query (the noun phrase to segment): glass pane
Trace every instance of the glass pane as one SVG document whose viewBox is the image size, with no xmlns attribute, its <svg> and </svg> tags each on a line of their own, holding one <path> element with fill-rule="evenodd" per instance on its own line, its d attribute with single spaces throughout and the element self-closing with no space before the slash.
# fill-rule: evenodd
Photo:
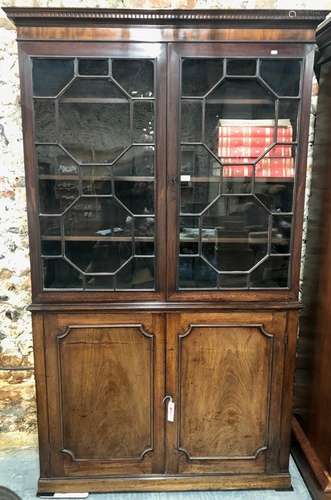
<svg viewBox="0 0 331 500">
<path fill-rule="evenodd" d="M 32 72 L 33 80 L 33 94 L 36 96 L 55 96 L 62 90 L 64 86 L 70 82 L 74 75 L 74 59 L 56 59 L 52 58 L 48 59 L 40 58 L 33 58 L 33 68 Z"/>
<path fill-rule="evenodd" d="M 134 218 L 134 231 L 135 237 L 141 237 L 151 239 L 154 235 L 155 227 L 154 229 L 155 222 L 153 217 L 136 217 L 138 218 Z M 132 224 L 133 222 L 133 218 L 131 218 L 132 220 Z"/>
<path fill-rule="evenodd" d="M 47 179 L 41 179 L 39 182 L 39 208 L 41 213 L 48 214 L 52 214 L 63 213 L 66 208 L 79 196 L 79 186 L 77 181 L 68 180 L 62 179 L 63 180 Z"/>
<path fill-rule="evenodd" d="M 222 189 L 222 193 L 227 194 L 248 194 L 253 193 L 253 185 L 254 167 L 251 165 L 234 165 L 228 166 L 228 165 L 223 167 Z"/>
<path fill-rule="evenodd" d="M 115 192 L 116 196 L 125 206 L 130 211 L 135 214 L 154 214 L 154 183 L 150 182 L 136 181 L 138 182 L 116 181 L 115 184 Z"/>
<path fill-rule="evenodd" d="M 266 59 L 261 61 L 260 66 L 260 72 L 261 76 L 276 93 L 281 96 L 298 96 L 300 89 L 300 81 L 301 63 L 299 60 L 281 59 L 276 60 Z"/>
<path fill-rule="evenodd" d="M 195 182 L 189 182 L 181 181 L 181 194 L 180 198 L 181 208 L 181 213 L 200 213 L 207 208 L 210 203 L 216 199 L 219 194 L 219 183 L 211 183 L 205 182 L 201 183 Z"/>
<path fill-rule="evenodd" d="M 41 145 L 36 147 L 39 176 L 40 179 L 48 179 L 56 177 L 65 177 L 65 179 L 72 178 L 78 178 L 78 165 L 73 161 L 71 157 L 64 152 L 59 146 L 53 146 Z"/>
<path fill-rule="evenodd" d="M 205 117 L 205 142 L 208 147 L 215 152 L 223 163 L 239 162 L 249 162 L 264 154 L 265 150 L 274 142 L 275 110 L 275 98 L 255 80 L 242 78 L 243 79 L 226 79 L 207 97 Z M 268 129 L 268 134 L 264 133 Z"/>
<path fill-rule="evenodd" d="M 250 274 L 250 286 L 253 288 L 287 288 L 289 283 L 288 279 L 289 269 L 289 264 L 290 262 L 289 257 L 276 256 L 278 257 L 270 257 L 265 261 L 256 269 Z"/>
<path fill-rule="evenodd" d="M 178 285 L 180 289 L 189 288 L 194 289 L 201 288 L 205 289 L 214 288 L 217 286 L 217 273 L 205 262 L 199 257 L 180 257 L 179 260 L 178 281 Z"/>
<path fill-rule="evenodd" d="M 137 256 L 141 256 L 146 255 L 153 256 L 154 254 L 154 242 L 142 242 L 136 241 L 135 244 L 135 255 Z"/>
<path fill-rule="evenodd" d="M 46 100 L 34 99 L 34 110 L 35 130 L 36 142 L 47 143 L 52 143 L 57 142 L 57 137 L 55 119 L 55 102 L 52 100 Z"/>
<path fill-rule="evenodd" d="M 220 274 L 219 281 L 219 285 L 221 289 L 238 288 L 247 288 L 248 284 L 248 274 L 247 274 L 241 273 L 243 274 Z"/>
<path fill-rule="evenodd" d="M 102 180 L 97 180 L 91 179 L 93 180 L 83 180 L 82 183 L 82 190 L 83 194 L 90 195 L 108 195 L 112 194 L 113 190 L 113 188 L 111 180 L 104 179 Z"/>
<path fill-rule="evenodd" d="M 202 103 L 195 101 L 182 101 L 181 108 L 181 136 L 182 142 L 201 142 L 202 136 Z"/>
<path fill-rule="evenodd" d="M 86 289 L 91 290 L 113 290 L 114 288 L 114 283 L 115 279 L 113 276 L 109 275 L 104 276 L 100 275 L 102 276 L 86 276 Z"/>
<path fill-rule="evenodd" d="M 154 142 L 154 102 L 139 101 L 135 101 L 133 107 L 133 141 L 138 143 L 141 142 L 143 143 L 148 142 Z"/>
<path fill-rule="evenodd" d="M 115 273 L 132 255 L 132 244 L 129 242 L 92 241 L 91 241 L 66 241 L 65 246 L 65 256 L 85 273 Z"/>
<path fill-rule="evenodd" d="M 151 97 L 154 93 L 154 65 L 152 61 L 148 60 L 114 59 L 112 63 L 112 75 L 121 86 L 134 98 L 141 97 Z"/>
<path fill-rule="evenodd" d="M 63 259 L 53 258 L 55 259 L 43 259 L 43 265 L 44 285 L 45 289 L 60 288 L 79 289 L 83 287 L 83 281 L 82 277 L 79 272 L 75 269 Z"/>
<path fill-rule="evenodd" d="M 128 235 L 132 234 L 132 221 L 128 220 L 130 216 L 129 212 L 122 207 L 113 197 L 82 197 L 64 214 L 64 231 L 66 236 L 94 236 L 100 238 L 113 236 L 116 234 L 117 236 L 125 234 Z"/>
<path fill-rule="evenodd" d="M 278 133 L 279 135 L 278 142 L 289 142 L 297 140 L 298 128 L 298 120 L 299 100 L 292 100 L 282 99 L 279 100 L 278 111 L 279 118 L 278 125 Z"/>
<path fill-rule="evenodd" d="M 60 135 L 63 146 L 79 161 L 85 163 L 99 162 L 108 163 L 114 161 L 130 144 L 130 117 L 129 104 L 121 103 L 62 102 L 61 100 L 59 108 Z"/>
<path fill-rule="evenodd" d="M 190 217 L 186 216 L 182 216 L 181 218 L 180 216 L 180 238 L 181 240 L 186 242 L 187 240 L 190 241 L 195 240 L 197 241 L 199 237 L 199 218 L 198 216 Z"/>
<path fill-rule="evenodd" d="M 185 177 L 180 180 L 193 180 L 197 177 L 208 177 L 209 182 L 215 181 L 219 182 L 221 173 L 221 163 L 211 154 L 208 151 L 204 146 L 182 146 L 181 155 L 181 164 L 180 173 Z M 190 179 L 186 177 L 190 175 Z"/>
<path fill-rule="evenodd" d="M 154 286 L 154 258 L 146 258 L 141 257 L 137 258 L 134 258 L 123 268 L 118 272 L 117 277 L 117 289 L 152 289 Z"/>
<path fill-rule="evenodd" d="M 292 216 L 288 215 L 278 214 L 274 214 L 272 217 L 272 232 L 271 249 L 271 253 L 276 254 L 286 254 L 290 253 L 291 230 L 292 224 Z"/>
<path fill-rule="evenodd" d="M 61 256 L 62 254 L 62 248 L 61 241 L 56 241 L 42 240 L 41 245 L 41 254 L 45 256 L 56 256 L 54 255 Z"/>
<path fill-rule="evenodd" d="M 117 85 L 108 79 L 76 78 L 74 82 L 70 86 L 61 97 L 61 102 L 80 102 L 81 99 L 94 98 L 99 99 L 122 99 L 127 100 L 126 95 L 121 91 Z M 72 101 L 73 98 L 77 101 Z"/>
<path fill-rule="evenodd" d="M 123 155 L 116 161 L 113 171 L 115 176 L 154 176 L 154 146 L 133 146 Z"/>
<path fill-rule="evenodd" d="M 58 217 L 46 216 L 41 216 L 40 219 L 40 232 L 42 236 L 56 236 L 60 237 L 61 233 L 61 218 L 57 216 Z"/>
<path fill-rule="evenodd" d="M 79 59 L 78 64 L 78 71 L 80 75 L 99 75 L 101 76 L 109 74 L 109 64 L 108 59 Z"/>
<path fill-rule="evenodd" d="M 182 66 L 182 95 L 187 96 L 201 96 L 207 93 L 221 78 L 223 74 L 223 59 L 184 59 Z"/>
<path fill-rule="evenodd" d="M 229 59 L 227 62 L 227 74 L 229 75 L 233 75 L 254 76 L 256 73 L 256 60 L 252 59 Z"/>
<path fill-rule="evenodd" d="M 202 237 L 202 254 L 209 263 L 219 271 L 248 271 L 267 254 L 268 244 L 268 214 L 262 206 L 251 196 L 244 196 L 238 197 L 233 196 L 221 198 L 209 208 L 207 212 L 201 217 Z"/>
</svg>

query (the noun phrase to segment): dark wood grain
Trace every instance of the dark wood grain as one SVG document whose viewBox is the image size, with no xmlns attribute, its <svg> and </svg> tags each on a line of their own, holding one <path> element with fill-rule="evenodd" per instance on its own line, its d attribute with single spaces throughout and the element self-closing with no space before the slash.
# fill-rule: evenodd
<svg viewBox="0 0 331 500">
<path fill-rule="evenodd" d="M 327 40 L 331 43 L 331 23 L 324 24 L 317 36 L 317 40 L 320 47 L 317 63 L 319 78 L 319 92 L 314 145 L 314 161 L 309 208 L 306 257 L 304 266 L 302 299 L 304 308 L 301 315 L 295 390 L 296 394 L 295 412 L 297 417 L 294 421 L 293 428 L 300 456 L 299 465 L 302 469 L 302 473 L 308 477 L 311 470 L 316 479 L 308 482 L 314 487 L 316 482 L 322 492 L 331 491 L 331 482 L 330 478 L 331 468 L 331 400 L 330 385 L 331 369 L 330 365 L 331 347 L 329 328 L 331 317 L 330 303 L 331 299 L 330 273 L 329 268 L 331 264 L 331 219 L 329 215 L 331 210 L 330 184 L 331 180 L 330 167 L 331 143 L 330 135 L 331 103 L 331 64 Z"/>
<path fill-rule="evenodd" d="M 163 363 L 163 334 L 162 321 L 157 314 L 140 314 L 133 315 L 115 315 L 96 314 L 80 316 L 50 315 L 45 319 L 46 357 L 48 380 L 47 392 L 52 395 L 52 412 L 49 416 L 53 463 L 63 475 L 96 474 L 127 474 L 161 472 L 163 452 L 162 426 L 163 418 L 162 405 L 164 372 L 160 368 Z"/>
</svg>

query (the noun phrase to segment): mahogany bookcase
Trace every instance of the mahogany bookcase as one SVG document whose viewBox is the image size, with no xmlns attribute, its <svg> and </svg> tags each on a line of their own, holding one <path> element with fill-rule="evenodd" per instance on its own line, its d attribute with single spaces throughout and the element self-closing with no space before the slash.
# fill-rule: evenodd
<svg viewBox="0 0 331 500">
<path fill-rule="evenodd" d="M 32 312 L 37 390 L 40 456 L 39 494 L 56 491 L 129 491 L 266 488 L 287 489 L 292 485 L 288 471 L 293 378 L 299 302 L 298 291 L 309 116 L 316 27 L 327 13 L 314 11 L 202 11 L 6 8 L 7 15 L 16 24 L 19 49 L 32 278 Z"/>
</svg>

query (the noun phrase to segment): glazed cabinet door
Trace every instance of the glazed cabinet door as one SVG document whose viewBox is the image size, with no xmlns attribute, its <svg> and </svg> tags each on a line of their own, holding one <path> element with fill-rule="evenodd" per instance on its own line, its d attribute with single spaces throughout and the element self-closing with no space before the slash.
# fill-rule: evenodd
<svg viewBox="0 0 331 500">
<path fill-rule="evenodd" d="M 279 471 L 279 451 L 281 419 L 281 406 L 285 341 L 286 313 L 258 312 L 224 313 L 186 313 L 169 315 L 167 329 L 167 394 L 172 397 L 175 404 L 175 422 L 167 422 L 167 473 L 270 473 Z"/>
<path fill-rule="evenodd" d="M 143 474 L 160 473 L 163 469 L 163 435 L 164 419 L 162 402 L 164 386 L 164 349 L 163 345 L 164 325 L 162 316 L 157 314 L 92 314 L 76 315 L 72 314 L 48 314 L 45 318 L 47 393 L 49 408 L 50 468 L 54 476 Z"/>
<path fill-rule="evenodd" d="M 138 290 L 141 300 L 160 299 L 164 293 L 164 245 L 159 243 L 164 240 L 165 197 L 164 193 L 165 167 L 164 127 L 165 119 L 164 104 L 166 73 L 165 47 L 160 44 L 104 43 L 96 45 L 89 43 L 74 44 L 66 42 L 49 47 L 44 44 L 24 44 L 21 52 L 22 68 L 26 75 L 23 92 L 25 99 L 24 108 L 26 127 L 33 132 L 25 135 L 29 216 L 32 239 L 33 293 L 37 301 L 72 301 L 135 300 Z"/>
<path fill-rule="evenodd" d="M 168 239 L 168 253 L 171 264 L 168 274 L 168 292 L 171 300 L 213 300 L 221 298 L 228 300 L 285 299 L 296 297 L 300 261 L 298 257 L 300 250 L 302 215 L 299 208 L 303 205 L 303 193 L 306 159 L 306 116 L 303 110 L 309 100 L 310 76 L 305 77 L 311 70 L 311 54 L 307 56 L 303 47 L 298 45 L 244 44 L 179 44 L 173 43 L 170 48 L 169 70 L 171 74 L 168 96 L 169 103 L 168 164 L 168 232 L 174 236 Z"/>
</svg>

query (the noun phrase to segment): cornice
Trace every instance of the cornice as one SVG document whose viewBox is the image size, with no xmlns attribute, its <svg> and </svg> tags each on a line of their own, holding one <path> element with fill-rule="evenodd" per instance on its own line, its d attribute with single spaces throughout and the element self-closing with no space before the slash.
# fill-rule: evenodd
<svg viewBox="0 0 331 500">
<path fill-rule="evenodd" d="M 326 45 L 327 45 L 331 44 L 331 12 L 322 23 L 317 27 L 316 34 L 316 40 L 319 47 L 321 49 Z"/>
<path fill-rule="evenodd" d="M 325 19 L 328 11 L 304 10 L 244 10 L 240 9 L 230 10 L 209 9 L 189 10 L 171 10 L 115 9 L 59 8 L 8 7 L 3 9 L 9 19 L 13 21 L 16 26 L 61 25 L 84 24 L 128 24 L 151 25 L 223 25 L 230 26 L 242 24 L 256 26 L 286 26 L 294 28 L 300 26 L 315 27 Z"/>
</svg>

